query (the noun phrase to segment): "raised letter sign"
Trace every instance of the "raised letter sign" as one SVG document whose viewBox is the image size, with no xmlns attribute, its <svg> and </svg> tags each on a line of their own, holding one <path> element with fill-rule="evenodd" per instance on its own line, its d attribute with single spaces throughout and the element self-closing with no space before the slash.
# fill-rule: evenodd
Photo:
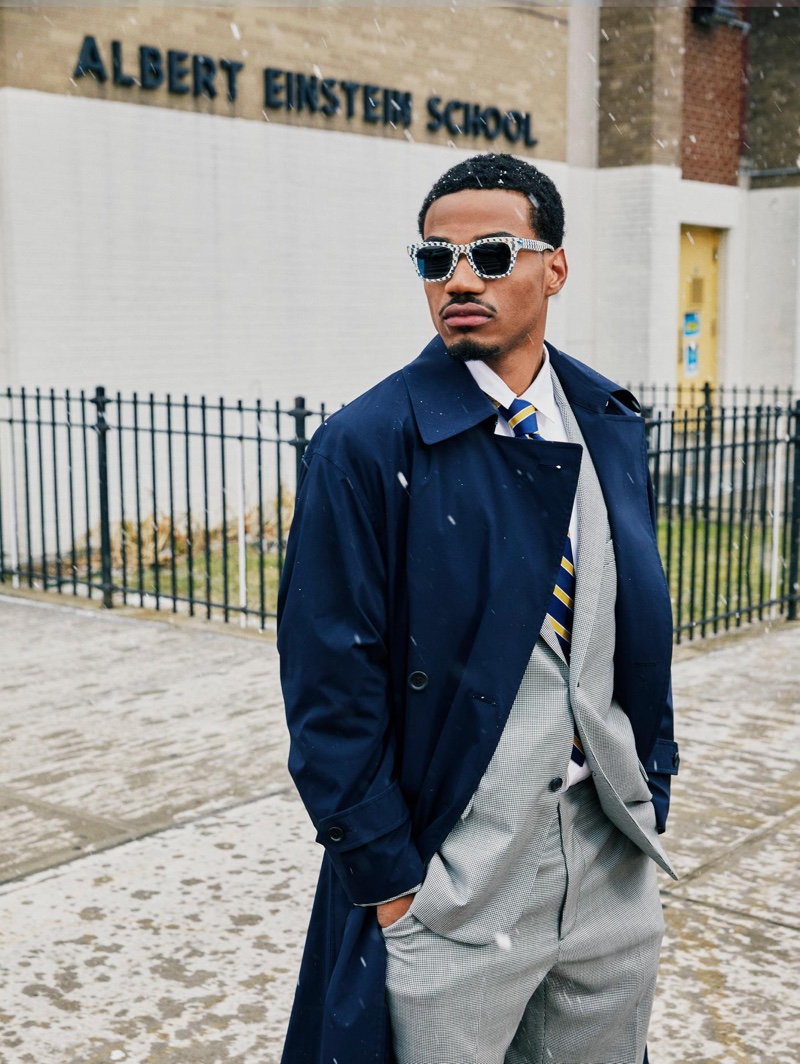
<svg viewBox="0 0 800 1064">
<path fill-rule="evenodd" d="M 135 80 L 132 76 L 128 75 L 123 72 L 122 50 L 122 45 L 120 41 L 112 41 L 112 58 L 113 80 L 114 84 L 125 87 L 129 87 L 135 85 Z"/>
<path fill-rule="evenodd" d="M 194 55 L 193 60 L 193 76 L 194 82 L 193 95 L 198 98 L 205 93 L 209 98 L 214 99 L 218 93 L 214 83 L 216 72 L 216 62 L 211 58 L 204 55 Z"/>
<path fill-rule="evenodd" d="M 264 70 L 265 92 L 265 106 L 274 109 L 279 109 L 284 107 L 284 101 L 282 97 L 283 87 L 279 81 L 283 71 L 276 68 L 267 68 Z"/>
<path fill-rule="evenodd" d="M 154 90 L 162 84 L 164 77 L 162 56 L 160 50 L 154 47 L 143 45 L 139 48 L 140 58 L 140 82 L 143 89 Z"/>
<path fill-rule="evenodd" d="M 167 54 L 168 88 L 169 93 L 184 95 L 190 92 L 190 86 L 182 83 L 189 74 L 189 68 L 186 64 L 189 57 L 188 52 L 173 50 L 169 50 Z"/>
<path fill-rule="evenodd" d="M 344 81 L 340 82 L 341 87 L 345 92 L 347 98 L 346 115 L 347 119 L 352 119 L 355 112 L 355 94 L 360 86 L 358 82 Z"/>
<path fill-rule="evenodd" d="M 91 73 L 99 82 L 104 83 L 107 79 L 107 73 L 98 47 L 94 37 L 88 35 L 84 37 L 76 67 L 73 74 L 73 78 L 79 78 Z"/>
<path fill-rule="evenodd" d="M 441 97 L 433 96 L 427 100 L 427 108 L 431 119 L 427 124 L 428 131 L 433 132 L 437 132 L 442 125 L 444 120 L 441 112 L 439 108 L 441 101 Z"/>
<path fill-rule="evenodd" d="M 220 64 L 221 69 L 226 73 L 228 85 L 228 98 L 230 102 L 235 102 L 237 97 L 237 86 L 236 79 L 238 72 L 243 69 L 244 64 L 240 62 L 221 59 Z"/>
<path fill-rule="evenodd" d="M 380 87 L 376 85 L 366 84 L 363 87 L 363 102 L 364 120 L 369 123 L 377 123 L 380 121 L 379 100 Z"/>
<path fill-rule="evenodd" d="M 321 108 L 323 114 L 327 117 L 331 117 L 337 113 L 341 107 L 340 96 L 335 92 L 336 80 L 333 78 L 325 78 L 321 83 L 321 90 L 323 95 L 327 102 Z"/>
</svg>

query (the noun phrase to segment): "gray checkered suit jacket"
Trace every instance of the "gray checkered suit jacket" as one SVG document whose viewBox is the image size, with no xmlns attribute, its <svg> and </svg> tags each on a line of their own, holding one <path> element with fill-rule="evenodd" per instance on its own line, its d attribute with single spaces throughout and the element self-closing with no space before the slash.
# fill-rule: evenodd
<svg viewBox="0 0 800 1064">
<path fill-rule="evenodd" d="M 604 500 L 589 452 L 557 377 L 553 374 L 554 390 L 570 441 L 584 445 L 577 495 L 579 529 L 571 664 L 567 663 L 548 621 L 544 622 L 500 742 L 467 809 L 429 865 L 424 883 L 413 904 L 413 915 L 434 932 L 468 943 L 483 944 L 516 925 L 531 895 L 539 862 L 556 807 L 556 797 L 547 786 L 552 779 L 566 778 L 574 731 L 577 727 L 603 811 L 618 828 L 671 875 L 675 875 L 657 837 L 646 774 L 638 759 L 629 719 L 613 698 L 615 630 L 616 565 Z"/>
</svg>

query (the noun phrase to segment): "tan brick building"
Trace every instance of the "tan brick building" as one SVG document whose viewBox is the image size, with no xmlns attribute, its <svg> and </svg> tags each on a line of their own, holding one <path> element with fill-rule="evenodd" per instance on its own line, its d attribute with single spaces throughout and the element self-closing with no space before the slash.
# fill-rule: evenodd
<svg viewBox="0 0 800 1064">
<path fill-rule="evenodd" d="M 554 177 L 566 200 L 571 281 L 551 307 L 550 337 L 572 353 L 624 380 L 799 384 L 800 88 L 793 64 L 798 8 L 665 3 L 576 5 L 263 6 L 45 5 L 0 7 L 0 384 L 116 388 L 287 399 L 300 392 L 338 404 L 412 357 L 432 331 L 404 246 L 414 236 L 418 203 L 441 170 L 474 151 L 501 150 L 526 155 Z"/>
</svg>

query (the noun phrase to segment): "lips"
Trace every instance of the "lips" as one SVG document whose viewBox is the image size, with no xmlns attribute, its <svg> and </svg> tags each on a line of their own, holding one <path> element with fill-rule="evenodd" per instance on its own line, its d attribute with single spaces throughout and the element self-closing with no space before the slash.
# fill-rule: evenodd
<svg viewBox="0 0 800 1064">
<path fill-rule="evenodd" d="M 490 319 L 491 313 L 482 305 L 475 303 L 450 304 L 443 312 L 442 316 L 449 327 L 460 328 L 480 326 Z"/>
</svg>

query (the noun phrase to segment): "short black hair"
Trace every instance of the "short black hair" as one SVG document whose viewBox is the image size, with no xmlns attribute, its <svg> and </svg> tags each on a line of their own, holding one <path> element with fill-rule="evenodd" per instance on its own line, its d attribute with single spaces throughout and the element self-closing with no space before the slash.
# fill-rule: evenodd
<svg viewBox="0 0 800 1064">
<path fill-rule="evenodd" d="M 531 224 L 538 237 L 557 248 L 562 245 L 564 233 L 564 212 L 562 199 L 552 180 L 531 164 L 509 154 L 486 153 L 477 155 L 457 164 L 443 174 L 434 184 L 423 202 L 418 219 L 419 233 L 423 234 L 424 221 L 431 204 L 443 196 L 467 189 L 492 189 L 499 188 L 523 193 L 530 200 Z"/>
</svg>

